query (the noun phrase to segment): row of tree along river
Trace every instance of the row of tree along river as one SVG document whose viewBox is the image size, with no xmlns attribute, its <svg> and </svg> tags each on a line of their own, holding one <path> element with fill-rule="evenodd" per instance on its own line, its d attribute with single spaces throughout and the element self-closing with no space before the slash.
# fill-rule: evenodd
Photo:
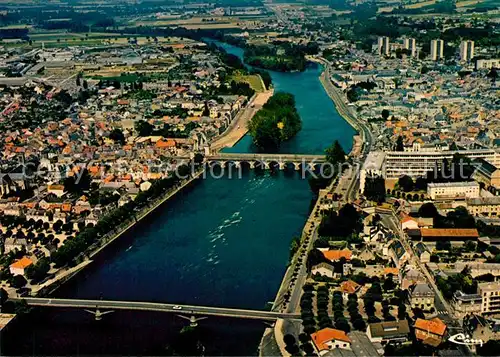
<svg viewBox="0 0 500 357">
<path fill-rule="evenodd" d="M 300 235 L 313 196 L 306 181 L 296 172 L 251 172 L 244 172 L 241 178 L 225 176 L 218 179 L 208 177 L 182 192 L 162 206 L 149 219 L 142 222 L 104 253 L 89 267 L 57 292 L 57 296 L 68 298 L 95 298 L 176 303 L 259 309 L 266 309 L 269 302 L 274 300 L 289 258 L 289 245 L 293 237 Z M 169 354 L 174 350 L 180 354 L 198 353 L 206 346 L 205 354 L 254 355 L 265 327 L 261 322 L 212 317 L 202 321 L 196 331 L 178 332 L 187 322 L 172 314 L 117 311 L 96 322 L 92 315 L 80 310 L 36 309 L 25 320 L 22 316 L 8 328 L 2 340 L 4 354 L 60 355 L 73 354 L 148 354 L 152 355 Z M 321 154 L 337 138 L 347 153 L 350 149 L 354 131 L 339 115 L 318 80 L 321 70 L 317 64 L 310 63 L 304 72 L 288 73 L 271 72 L 275 90 L 292 93 L 295 97 L 297 109 L 302 119 L 302 130 L 292 139 L 282 144 L 280 152 Z M 251 138 L 246 135 L 230 152 L 254 152 Z M 243 52 L 240 48 L 218 42 L 225 50 L 242 58 Z M 200 336 L 201 344 L 193 345 L 193 334 Z"/>
</svg>

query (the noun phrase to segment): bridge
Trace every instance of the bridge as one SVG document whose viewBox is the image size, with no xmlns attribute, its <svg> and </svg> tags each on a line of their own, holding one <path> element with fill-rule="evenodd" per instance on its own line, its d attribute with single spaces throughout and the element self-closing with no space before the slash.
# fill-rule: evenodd
<svg viewBox="0 0 500 357">
<path fill-rule="evenodd" d="M 242 162 L 248 163 L 252 169 L 261 164 L 265 169 L 269 169 L 272 163 L 274 163 L 278 166 L 280 170 L 283 170 L 287 164 L 293 164 L 296 170 L 300 169 L 301 165 L 307 165 L 312 168 L 319 164 L 325 163 L 326 159 L 325 155 L 295 154 L 282 154 L 278 153 L 270 154 L 264 153 L 260 154 L 248 153 L 227 153 L 219 152 L 206 157 L 206 161 L 210 163 L 217 163 L 223 166 L 227 163 L 232 162 L 237 168 L 240 167 Z"/>
<path fill-rule="evenodd" d="M 10 299 L 19 301 L 23 300 L 30 306 L 61 308 L 107 309 L 120 310 L 128 310 L 151 311 L 177 313 L 196 315 L 216 316 L 238 318 L 272 321 L 279 319 L 300 319 L 300 314 L 282 313 L 270 311 L 243 309 L 188 305 L 182 305 L 148 302 L 126 301 L 100 300 L 74 299 L 46 298 L 38 298 L 27 297 L 23 298 L 18 298 Z"/>
</svg>

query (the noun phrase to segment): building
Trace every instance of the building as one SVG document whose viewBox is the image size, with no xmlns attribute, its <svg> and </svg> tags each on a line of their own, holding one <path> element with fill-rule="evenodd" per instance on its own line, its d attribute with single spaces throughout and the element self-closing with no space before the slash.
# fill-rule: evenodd
<svg viewBox="0 0 500 357">
<path fill-rule="evenodd" d="M 431 59 L 434 61 L 445 58 L 444 57 L 444 41 L 440 39 L 435 39 L 437 40 L 432 40 L 430 45 Z"/>
<path fill-rule="evenodd" d="M 425 244 L 421 242 L 419 242 L 415 245 L 414 249 L 415 253 L 418 257 L 421 263 L 426 263 L 430 262 L 431 253 Z"/>
<path fill-rule="evenodd" d="M 34 263 L 33 262 L 32 260 L 25 256 L 25 257 L 22 258 L 16 261 L 10 265 L 9 269 L 12 275 L 25 275 L 25 269 Z"/>
<path fill-rule="evenodd" d="M 430 320 L 428 320 L 417 318 L 414 325 L 415 331 L 415 338 L 425 344 L 435 347 L 437 347 L 444 341 L 447 329 L 447 325 L 437 317 Z"/>
<path fill-rule="evenodd" d="M 372 152 L 368 155 L 360 173 L 360 189 L 364 190 L 366 179 L 370 177 L 381 177 L 388 181 L 396 182 L 401 177 L 405 175 L 409 176 L 413 179 L 427 175 L 430 172 L 437 172 L 442 167 L 444 160 L 451 161 L 455 154 L 460 154 L 473 160 L 482 159 L 490 165 L 490 172 L 492 168 L 496 170 L 496 166 L 500 166 L 500 154 L 492 149 L 476 149 L 472 150 L 459 150 L 455 151 L 445 150 L 421 151 L 404 151 Z M 496 181 L 500 188 L 500 171 L 497 176 L 487 175 L 489 181 L 493 186 Z M 475 180 L 480 181 L 475 176 Z"/>
<path fill-rule="evenodd" d="M 311 274 L 314 275 L 319 274 L 319 275 L 328 277 L 332 278 L 334 275 L 334 268 L 331 264 L 324 262 L 321 263 L 316 265 L 311 268 Z"/>
<path fill-rule="evenodd" d="M 456 291 L 453 296 L 451 304 L 455 312 L 455 314 L 462 317 L 468 314 L 475 314 L 481 312 L 481 308 L 482 300 L 481 295 L 477 294 L 466 294 L 461 291 Z"/>
<path fill-rule="evenodd" d="M 488 186 L 500 187 L 500 170 L 496 168 L 500 164 L 493 162 L 493 163 L 481 158 L 477 158 L 473 163 L 475 168 L 474 172 L 473 177 L 476 181 L 481 182 Z"/>
<path fill-rule="evenodd" d="M 390 44 L 389 37 L 383 36 L 385 37 L 378 37 L 378 54 L 382 56 L 382 55 L 389 56 L 390 52 Z"/>
<path fill-rule="evenodd" d="M 360 285 L 355 282 L 351 280 L 343 281 L 340 285 L 340 290 L 344 299 L 348 299 L 348 295 L 356 293 L 361 287 Z"/>
<path fill-rule="evenodd" d="M 404 48 L 409 51 L 411 56 L 414 57 L 418 56 L 417 55 L 416 40 L 413 38 L 405 38 L 404 41 Z"/>
<path fill-rule="evenodd" d="M 396 266 L 397 267 L 401 267 L 408 260 L 409 256 L 408 252 L 407 252 L 402 244 L 399 240 L 393 240 L 388 247 L 387 255 L 393 260 Z"/>
<path fill-rule="evenodd" d="M 478 340 L 482 340 L 484 344 L 490 340 L 500 340 L 500 323 L 494 320 L 490 320 L 482 316 L 475 314 L 470 314 L 465 316 L 463 320 L 463 326 L 464 332 L 468 335 L 473 339 Z M 477 346 L 473 345 L 468 348 L 471 348 L 472 352 L 476 352 L 475 347 Z"/>
<path fill-rule="evenodd" d="M 475 66 L 476 70 L 488 69 L 495 68 L 499 69 L 500 67 L 500 58 L 495 58 L 497 59 L 480 59 L 476 60 L 476 64 Z"/>
<path fill-rule="evenodd" d="M 340 250 L 326 250 L 322 252 L 325 258 L 330 261 L 337 261 L 341 259 L 341 258 L 345 258 L 348 262 L 351 259 L 352 255 L 352 251 L 348 249 L 344 249 Z"/>
<path fill-rule="evenodd" d="M 351 350 L 356 357 L 374 357 L 381 356 L 383 352 L 383 349 L 381 345 L 372 343 L 364 332 L 358 331 L 355 331 L 348 333 L 348 336 L 351 340 Z"/>
<path fill-rule="evenodd" d="M 410 289 L 410 301 L 412 309 L 417 308 L 421 309 L 421 310 L 426 312 L 430 312 L 434 311 L 435 307 L 434 297 L 434 293 L 427 283 L 418 283 L 411 288 Z"/>
<path fill-rule="evenodd" d="M 468 240 L 477 240 L 479 236 L 477 229 L 459 228 L 446 229 L 436 228 L 421 228 L 420 231 L 420 236 L 422 241 L 429 241 L 429 242 L 441 240 L 446 240 L 458 242 L 464 242 Z"/>
<path fill-rule="evenodd" d="M 399 321 L 391 321 L 376 323 L 368 324 L 367 332 L 366 333 L 368 337 L 372 343 L 379 343 L 384 344 L 390 343 L 397 344 L 404 343 L 408 341 L 408 336 L 410 329 L 407 320 L 401 320 Z"/>
<path fill-rule="evenodd" d="M 500 313 L 500 282 L 493 283 L 487 282 L 489 283 L 482 283 L 478 284 L 478 293 L 481 297 L 482 300 L 481 305 L 481 313 L 484 314 Z"/>
<path fill-rule="evenodd" d="M 429 197 L 433 200 L 440 199 L 456 199 L 475 198 L 480 196 L 480 187 L 477 182 L 471 181 L 473 182 L 455 182 L 433 183 L 429 183 L 427 186 L 427 193 Z"/>
<path fill-rule="evenodd" d="M 373 151 L 368 154 L 360 172 L 360 191 L 364 192 L 365 185 L 366 183 L 366 179 L 369 178 L 384 177 L 384 172 L 383 170 L 385 158 L 385 154 L 386 153 L 382 152 Z"/>
<path fill-rule="evenodd" d="M 331 328 L 326 328 L 316 332 L 311 335 L 311 337 L 315 351 L 321 356 L 326 354 L 329 351 L 337 348 L 342 349 L 350 349 L 351 344 L 351 340 L 344 331 L 339 330 Z"/>
<path fill-rule="evenodd" d="M 466 200 L 467 209 L 471 215 L 476 216 L 490 217 L 494 218 L 496 217 L 500 217 L 500 196 L 496 196 L 492 197 L 486 197 L 474 198 Z"/>
<path fill-rule="evenodd" d="M 461 42 L 460 47 L 460 57 L 461 61 L 468 62 L 474 57 L 474 41 L 466 40 Z"/>
</svg>

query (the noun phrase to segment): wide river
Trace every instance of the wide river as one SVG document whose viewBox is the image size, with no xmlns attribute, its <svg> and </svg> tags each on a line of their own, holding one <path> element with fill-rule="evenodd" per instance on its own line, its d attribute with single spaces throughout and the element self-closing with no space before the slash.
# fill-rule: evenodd
<svg viewBox="0 0 500 357">
<path fill-rule="evenodd" d="M 168 202 L 143 223 L 109 249 L 88 269 L 58 291 L 56 295 L 62 297 L 96 298 L 161 302 L 261 309 L 265 309 L 268 302 L 273 301 L 280 284 L 289 256 L 289 245 L 292 237 L 300 235 L 313 196 L 306 181 L 296 172 L 258 173 L 252 171 L 243 174 L 242 178 L 207 178 L 200 181 Z M 2 336 L 2 354 L 63 355 L 74 354 L 161 355 L 168 354 L 167 346 L 174 344 L 179 330 L 187 322 L 172 314 L 127 312 L 113 312 L 97 323 L 86 311 L 40 309 L 31 314 L 28 320 L 20 319 L 12 324 Z M 321 153 L 337 138 L 348 153 L 351 148 L 354 131 L 340 116 L 319 82 L 321 67 L 311 63 L 303 73 L 271 73 L 275 90 L 289 92 L 295 95 L 298 110 L 303 122 L 303 129 L 295 138 L 283 145 L 281 151 L 285 153 Z M 210 318 L 200 322 L 209 355 L 255 355 L 265 325 L 261 322 L 224 318 Z M 228 151 L 237 152 L 252 152 L 251 137 L 246 137 Z M 219 44 L 229 52 L 242 57 L 242 49 L 226 44 Z"/>
</svg>

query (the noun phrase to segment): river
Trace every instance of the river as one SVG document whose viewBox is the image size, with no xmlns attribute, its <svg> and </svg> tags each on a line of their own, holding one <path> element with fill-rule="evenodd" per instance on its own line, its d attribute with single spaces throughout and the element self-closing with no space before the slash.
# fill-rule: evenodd
<svg viewBox="0 0 500 357">
<path fill-rule="evenodd" d="M 104 253 L 86 270 L 58 291 L 56 295 L 62 297 L 98 298 L 191 304 L 260 309 L 265 309 L 268 302 L 273 300 L 282 279 L 289 256 L 289 245 L 292 237 L 300 235 L 313 196 L 309 189 L 307 180 L 303 180 L 297 172 L 262 173 L 250 171 L 237 178 L 225 176 L 219 179 L 207 177 L 175 197 Z M 102 321 L 93 321 L 92 316 L 82 310 L 36 310 L 29 318 L 29 323 L 24 319 L 14 322 L 2 336 L 2 354 L 60 355 L 75 354 L 142 354 L 161 355 L 167 353 L 166 347 L 174 342 L 181 327 L 186 325 L 185 321 L 172 314 L 127 312 L 122 311 L 106 315 Z M 354 131 L 338 114 L 318 79 L 321 69 L 317 64 L 310 64 L 303 73 L 271 73 L 276 91 L 288 91 L 295 95 L 298 111 L 303 121 L 303 130 L 280 149 L 285 153 L 322 153 L 333 140 L 338 139 L 346 151 L 350 150 Z M 200 323 L 207 349 L 206 355 L 254 355 L 265 327 L 262 322 L 210 317 Z M 246 136 L 234 147 L 226 150 L 234 152 L 254 152 L 250 137 Z M 219 44 L 231 53 L 242 56 L 241 49 L 225 44 Z"/>
</svg>

